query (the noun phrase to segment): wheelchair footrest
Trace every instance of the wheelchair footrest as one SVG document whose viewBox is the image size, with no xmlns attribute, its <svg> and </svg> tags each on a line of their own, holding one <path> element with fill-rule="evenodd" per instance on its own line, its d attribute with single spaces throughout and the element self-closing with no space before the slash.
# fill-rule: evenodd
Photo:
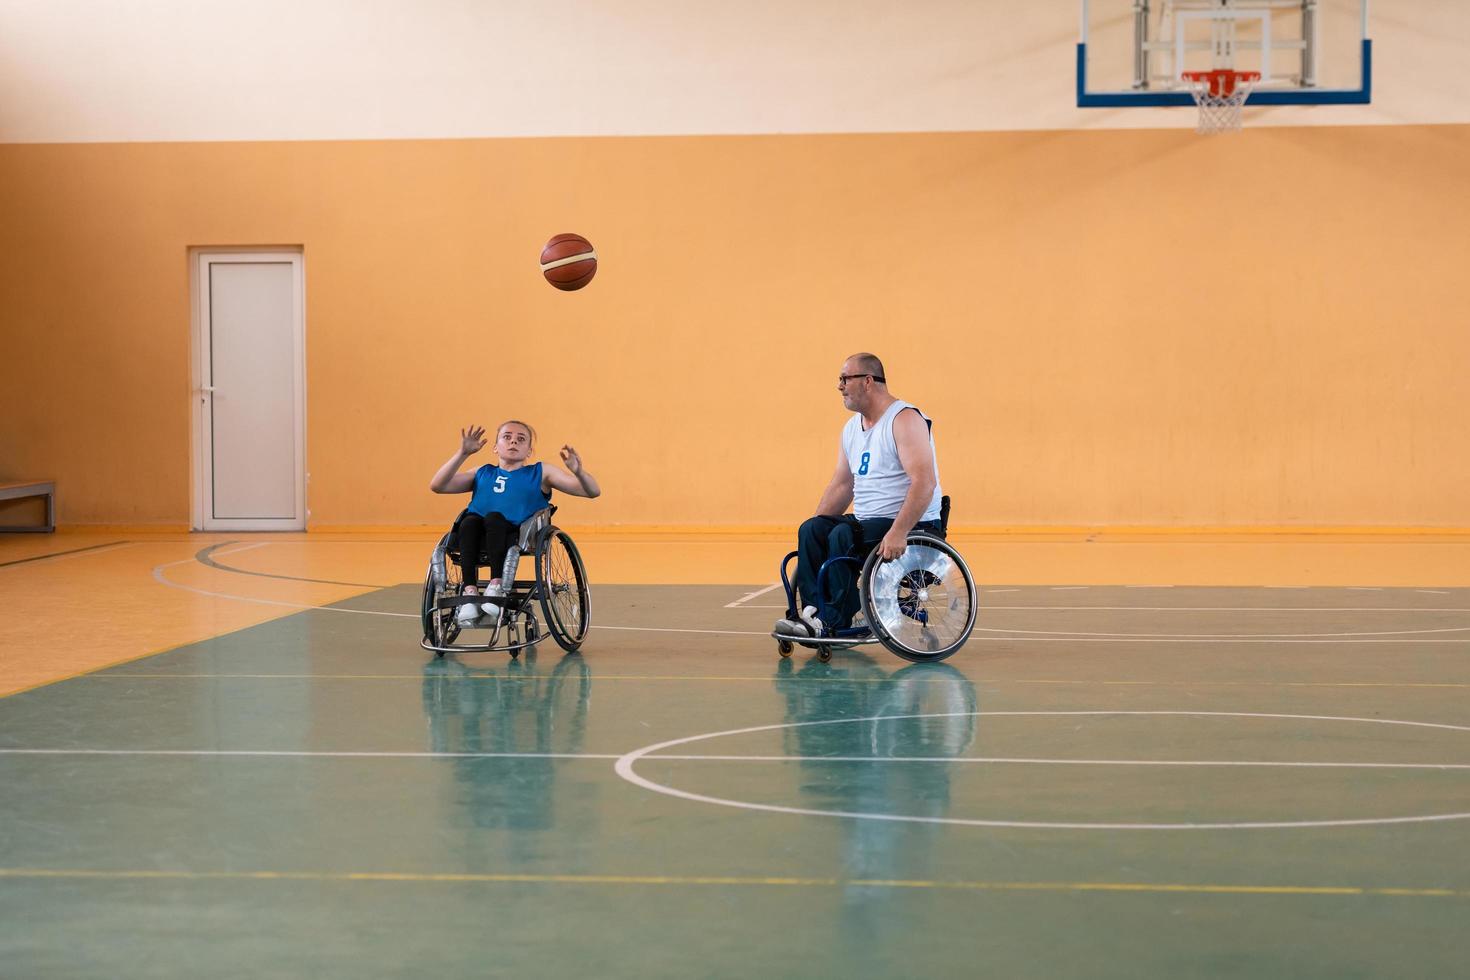
<svg viewBox="0 0 1470 980">
<path fill-rule="evenodd" d="M 769 635 L 775 639 L 813 648 L 828 646 L 840 647 L 857 645 L 872 642 L 874 638 L 869 630 L 864 629 L 859 631 L 845 631 L 836 635 L 826 635 L 818 637 L 792 635 L 773 630 Z"/>
<path fill-rule="evenodd" d="M 505 596 L 494 596 L 479 594 L 440 597 L 437 601 L 437 607 L 441 609 L 454 609 L 465 604 L 490 604 L 514 611 L 525 609 L 530 605 L 532 598 L 528 593 L 518 593 Z"/>
</svg>

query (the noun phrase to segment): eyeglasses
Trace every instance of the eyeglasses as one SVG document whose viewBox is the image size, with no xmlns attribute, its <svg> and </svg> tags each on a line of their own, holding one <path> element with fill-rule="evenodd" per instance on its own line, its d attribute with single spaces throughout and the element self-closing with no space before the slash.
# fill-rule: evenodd
<svg viewBox="0 0 1470 980">
<path fill-rule="evenodd" d="M 872 374 L 855 374 L 853 375 L 839 375 L 838 382 L 840 388 L 845 386 L 848 382 L 860 378 L 871 378 L 876 381 L 882 383 L 886 382 L 885 377 Z"/>
</svg>

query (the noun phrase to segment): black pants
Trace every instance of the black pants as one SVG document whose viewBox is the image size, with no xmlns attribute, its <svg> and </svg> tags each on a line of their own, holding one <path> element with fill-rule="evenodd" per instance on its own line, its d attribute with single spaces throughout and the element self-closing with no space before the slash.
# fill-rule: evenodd
<svg viewBox="0 0 1470 980">
<path fill-rule="evenodd" d="M 463 585 L 474 585 L 478 583 L 479 558 L 483 551 L 489 562 L 489 578 L 499 578 L 509 547 L 518 539 L 519 525 L 510 522 L 502 515 L 494 512 L 484 517 L 471 511 L 464 514 L 458 525 L 458 546 Z M 514 583 L 503 583 L 507 589 Z"/>
<path fill-rule="evenodd" d="M 893 524 L 893 519 L 877 518 L 860 520 L 850 513 L 840 517 L 814 516 L 803 523 L 799 530 L 796 587 L 799 594 L 798 613 L 803 605 L 812 605 L 822 610 L 817 581 L 818 571 L 827 559 L 838 556 L 865 558 L 867 553 L 878 546 Z M 846 628 L 859 609 L 860 601 L 858 590 L 854 586 L 857 569 L 852 563 L 844 562 L 831 567 L 824 579 L 828 600 L 826 617 L 836 617 L 831 622 L 824 618 L 826 626 L 836 629 Z M 914 529 L 938 534 L 938 521 L 918 523 Z"/>
</svg>

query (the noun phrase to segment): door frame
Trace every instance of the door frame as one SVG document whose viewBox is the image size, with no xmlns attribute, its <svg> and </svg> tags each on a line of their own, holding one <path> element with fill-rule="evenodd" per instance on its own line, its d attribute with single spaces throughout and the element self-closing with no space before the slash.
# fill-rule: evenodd
<svg viewBox="0 0 1470 980">
<path fill-rule="evenodd" d="M 239 246 L 235 247 L 191 247 L 188 252 L 191 303 L 190 408 L 191 442 L 191 531 L 305 531 L 309 513 L 306 506 L 305 343 L 305 303 L 304 250 L 298 246 Z M 227 263 L 288 263 L 292 266 L 293 300 L 293 420 L 296 450 L 294 459 L 295 513 L 291 519 L 238 519 L 216 520 L 212 518 L 212 432 L 208 423 L 211 394 L 209 390 L 210 366 L 210 264 Z"/>
</svg>

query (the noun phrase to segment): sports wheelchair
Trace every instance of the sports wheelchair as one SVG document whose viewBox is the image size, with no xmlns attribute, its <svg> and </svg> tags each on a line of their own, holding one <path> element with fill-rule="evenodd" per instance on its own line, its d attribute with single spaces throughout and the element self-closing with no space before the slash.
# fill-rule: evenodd
<svg viewBox="0 0 1470 980">
<path fill-rule="evenodd" d="M 575 652 L 584 640 L 589 627 L 590 599 L 585 566 L 571 537 L 550 522 L 556 507 L 541 509 L 521 524 L 518 539 L 507 552 L 500 579 L 509 586 L 506 596 L 461 595 L 462 575 L 459 565 L 458 529 L 466 510 L 457 517 L 451 530 L 441 538 L 431 555 L 422 598 L 422 647 L 441 656 L 450 652 L 508 652 L 512 658 L 550 636 L 567 652 Z M 465 603 L 492 604 L 502 608 L 500 617 L 482 615 L 472 624 L 461 624 L 457 617 L 458 608 Z M 522 554 L 534 556 L 535 578 L 528 581 L 515 578 Z M 463 629 L 489 629 L 489 640 L 480 644 L 457 642 Z M 535 611 L 538 603 L 545 618 L 545 633 Z M 488 555 L 480 554 L 479 565 L 488 565 Z M 476 583 L 483 590 L 488 581 Z"/>
<path fill-rule="evenodd" d="M 977 616 L 977 590 L 969 568 L 960 554 L 946 540 L 951 498 L 944 496 L 941 503 L 939 534 L 918 530 L 908 533 L 905 553 L 891 561 L 880 560 L 875 542 L 864 554 L 838 555 L 827 559 L 818 571 L 818 598 L 804 597 L 825 623 L 839 618 L 828 601 L 827 577 L 832 566 L 845 562 L 861 568 L 856 580 L 866 624 L 825 632 L 821 636 L 796 638 L 773 631 L 781 658 L 790 657 L 796 644 L 816 650 L 819 661 L 829 661 L 833 650 L 877 642 L 902 659 L 917 663 L 939 662 L 957 652 L 971 636 Z M 795 550 L 782 559 L 780 575 L 787 599 L 787 619 L 796 620 L 801 606 L 787 568 L 800 554 Z"/>
</svg>

